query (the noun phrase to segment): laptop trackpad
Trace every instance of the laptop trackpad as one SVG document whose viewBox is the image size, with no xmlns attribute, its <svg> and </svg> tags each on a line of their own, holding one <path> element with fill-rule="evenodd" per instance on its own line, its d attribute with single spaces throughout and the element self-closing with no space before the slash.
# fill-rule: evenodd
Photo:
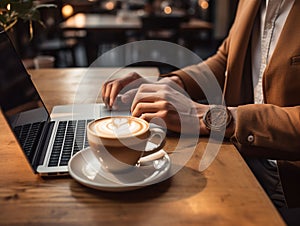
<svg viewBox="0 0 300 226">
<path fill-rule="evenodd" d="M 75 119 L 94 119 L 102 117 L 118 115 L 125 115 L 129 116 L 131 112 L 125 111 L 111 111 L 106 108 L 104 104 L 76 104 L 74 105 L 65 105 L 55 106 L 52 111 L 50 116 L 52 120 L 70 120 L 70 118 Z"/>
</svg>

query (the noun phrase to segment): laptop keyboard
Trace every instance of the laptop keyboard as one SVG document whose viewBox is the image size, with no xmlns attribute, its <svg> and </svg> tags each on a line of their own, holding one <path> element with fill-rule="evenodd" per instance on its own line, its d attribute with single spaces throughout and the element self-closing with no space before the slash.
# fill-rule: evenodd
<svg viewBox="0 0 300 226">
<path fill-rule="evenodd" d="M 21 146 L 22 146 L 26 156 L 29 158 L 31 158 L 31 153 L 33 149 L 34 151 L 39 140 L 42 129 L 45 122 L 37 122 L 35 123 L 22 125 L 14 128 L 15 135 L 16 135 L 19 141 Z"/>
<path fill-rule="evenodd" d="M 69 161 L 71 157 L 79 151 L 89 146 L 88 141 L 86 135 L 86 127 L 89 122 L 94 119 L 90 119 L 88 120 L 80 120 L 60 121 L 58 125 L 51 152 L 50 157 L 48 164 L 49 167 L 67 166 Z M 23 125 L 14 128 L 14 131 L 27 157 L 30 159 L 32 158 L 35 150 L 40 139 L 42 130 L 45 122 L 38 122 L 36 123 Z M 107 115 L 113 115 L 112 112 L 105 109 L 101 109 L 101 114 L 103 117 Z M 130 112 L 122 112 L 121 115 L 130 115 Z M 116 114 L 120 115 L 120 112 L 116 112 Z"/>
<path fill-rule="evenodd" d="M 49 161 L 48 166 L 52 167 L 59 166 L 66 166 L 71 157 L 72 156 L 82 149 L 89 146 L 86 136 L 86 126 L 92 119 L 88 120 L 59 121 L 58 127 L 54 141 Z M 20 126 L 15 127 L 14 131 L 27 157 L 31 160 L 31 154 L 35 149 L 38 142 L 40 138 L 42 129 L 45 122 L 36 122 L 38 123 L 27 124 Z"/>
<path fill-rule="evenodd" d="M 89 146 L 86 136 L 86 126 L 92 119 L 91 120 L 65 121 L 60 121 L 58 127 L 53 145 L 49 162 L 48 166 L 52 167 L 57 166 L 66 166 L 70 158 L 80 150 Z"/>
</svg>

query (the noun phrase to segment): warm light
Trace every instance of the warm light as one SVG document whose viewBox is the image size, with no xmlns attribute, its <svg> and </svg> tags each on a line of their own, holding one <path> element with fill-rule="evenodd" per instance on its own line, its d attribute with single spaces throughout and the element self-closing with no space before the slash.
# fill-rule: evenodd
<svg viewBox="0 0 300 226">
<path fill-rule="evenodd" d="M 82 13 L 77 13 L 79 14 L 76 14 L 74 18 L 74 23 L 75 21 L 76 26 L 80 27 L 84 27 L 86 23 L 86 15 Z"/>
<path fill-rule="evenodd" d="M 105 5 L 105 8 L 108 10 L 113 10 L 115 6 L 113 2 L 112 1 L 108 1 Z"/>
<path fill-rule="evenodd" d="M 70 17 L 74 12 L 74 10 L 72 6 L 68 4 L 66 6 L 65 4 L 62 8 L 62 14 L 64 18 Z"/>
<path fill-rule="evenodd" d="M 7 6 L 7 10 L 10 11 L 11 7 L 11 5 L 9 3 Z"/>
<path fill-rule="evenodd" d="M 172 8 L 170 6 L 166 6 L 164 9 L 164 13 L 167 14 L 171 14 L 172 12 Z"/>
<path fill-rule="evenodd" d="M 209 5 L 208 1 L 204 0 L 199 0 L 198 3 L 198 4 L 201 8 L 205 10 L 208 9 Z"/>
</svg>

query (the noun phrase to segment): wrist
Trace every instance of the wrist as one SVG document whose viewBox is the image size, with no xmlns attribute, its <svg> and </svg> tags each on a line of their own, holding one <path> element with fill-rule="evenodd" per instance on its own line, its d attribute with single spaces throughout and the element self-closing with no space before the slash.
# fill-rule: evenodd
<svg viewBox="0 0 300 226">
<path fill-rule="evenodd" d="M 235 132 L 236 125 L 237 113 L 237 107 L 228 107 L 228 109 L 230 113 L 232 116 L 232 120 L 227 129 L 226 128 L 225 137 L 228 138 L 229 138 L 233 136 Z"/>
<path fill-rule="evenodd" d="M 175 75 L 172 75 L 170 78 L 170 79 L 182 88 L 184 89 L 184 85 L 182 80 L 179 76 Z"/>
<path fill-rule="evenodd" d="M 162 75 L 160 75 L 159 78 L 159 80 L 166 78 L 170 79 L 170 80 L 178 85 L 185 90 L 185 87 L 183 81 L 178 75 L 174 74 L 170 73 L 172 74 Z"/>
<path fill-rule="evenodd" d="M 197 116 L 199 120 L 200 135 L 209 135 L 210 131 L 209 131 L 204 123 L 203 118 L 203 117 L 205 113 L 209 108 L 209 105 L 199 104 L 197 102 L 196 106 Z"/>
</svg>

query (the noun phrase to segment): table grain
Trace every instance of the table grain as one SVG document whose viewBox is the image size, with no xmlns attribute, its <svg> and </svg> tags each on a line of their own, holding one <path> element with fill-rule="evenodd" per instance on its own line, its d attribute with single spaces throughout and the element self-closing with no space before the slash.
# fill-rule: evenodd
<svg viewBox="0 0 300 226">
<path fill-rule="evenodd" d="M 207 144 L 207 137 L 200 138 L 193 156 L 183 168 L 175 175 L 163 182 L 134 191 L 124 192 L 105 192 L 91 189 L 81 185 L 68 176 L 60 178 L 44 178 L 34 174 L 25 159 L 22 152 L 1 113 L 0 118 L 0 173 L 0 225 L 131 225 L 135 226 L 144 225 L 210 225 L 284 225 L 283 220 L 233 145 L 226 142 L 222 144 L 218 155 L 209 168 L 203 172 L 198 171 L 199 162 Z M 49 111 L 55 104 L 71 104 L 74 98 L 75 86 L 79 83 L 87 69 L 83 68 L 75 69 L 43 69 L 29 71 Z M 98 78 L 114 70 L 110 68 L 100 68 L 95 70 L 89 81 L 91 88 L 99 83 Z M 178 141 L 178 136 L 168 136 L 165 148 L 168 152 L 174 150 Z M 135 68 L 130 70 L 136 70 L 154 76 L 158 73 L 157 69 L 143 69 Z"/>
</svg>

